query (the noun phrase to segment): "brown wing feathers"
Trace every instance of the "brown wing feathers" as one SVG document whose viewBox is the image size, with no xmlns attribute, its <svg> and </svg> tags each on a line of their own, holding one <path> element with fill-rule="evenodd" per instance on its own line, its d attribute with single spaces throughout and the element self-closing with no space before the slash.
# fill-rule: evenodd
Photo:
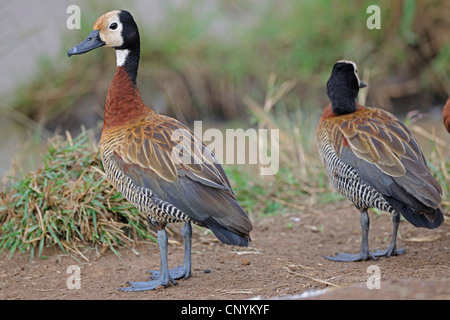
<svg viewBox="0 0 450 320">
<path fill-rule="evenodd" d="M 193 219 L 198 224 L 209 227 L 222 242 L 230 244 L 246 245 L 239 236 L 248 240 L 248 234 L 252 228 L 250 221 L 243 210 L 237 202 L 223 168 L 209 149 L 196 138 L 189 129 L 174 119 L 165 116 L 152 114 L 152 119 L 145 118 L 133 124 L 127 124 L 126 129 L 116 128 L 106 135 L 116 133 L 116 142 L 120 132 L 126 132 L 123 139 L 118 142 L 114 150 L 114 160 L 122 171 L 138 185 L 150 189 L 158 198 L 175 206 Z M 226 230 L 231 230 L 235 235 Z"/>
<path fill-rule="evenodd" d="M 399 158 L 405 151 L 405 146 L 408 141 L 403 134 L 397 134 L 396 130 L 392 130 L 393 124 L 387 125 L 379 120 L 380 115 L 384 118 L 386 117 L 376 109 L 367 108 L 348 115 L 339 117 L 335 119 L 339 127 L 337 129 L 341 132 L 354 153 L 360 158 L 374 164 L 384 172 L 391 176 L 401 176 L 405 174 L 405 169 Z"/>
</svg>

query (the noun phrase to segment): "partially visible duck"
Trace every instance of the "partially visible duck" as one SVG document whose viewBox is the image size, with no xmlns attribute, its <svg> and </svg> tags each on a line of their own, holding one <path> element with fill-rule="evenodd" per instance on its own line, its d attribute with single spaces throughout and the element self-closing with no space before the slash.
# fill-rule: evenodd
<svg viewBox="0 0 450 320">
<path fill-rule="evenodd" d="M 443 111 L 442 113 L 444 125 L 447 131 L 450 133 L 450 98 L 448 98 L 446 103 L 443 109 Z"/>
</svg>

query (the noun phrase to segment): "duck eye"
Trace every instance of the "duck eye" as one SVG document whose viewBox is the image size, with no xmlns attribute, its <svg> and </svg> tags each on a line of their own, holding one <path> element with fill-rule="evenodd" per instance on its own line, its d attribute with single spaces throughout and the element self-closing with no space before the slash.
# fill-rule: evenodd
<svg viewBox="0 0 450 320">
<path fill-rule="evenodd" d="M 113 22 L 110 26 L 109 28 L 112 30 L 113 30 L 117 29 L 118 25 L 116 22 Z"/>
</svg>

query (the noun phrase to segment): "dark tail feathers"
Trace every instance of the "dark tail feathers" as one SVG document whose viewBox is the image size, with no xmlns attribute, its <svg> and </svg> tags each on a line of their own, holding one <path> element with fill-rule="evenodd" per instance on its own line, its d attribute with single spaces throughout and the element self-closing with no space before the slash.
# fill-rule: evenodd
<svg viewBox="0 0 450 320">
<path fill-rule="evenodd" d="M 251 240 L 249 236 L 246 237 L 241 235 L 236 234 L 226 229 L 218 227 L 213 226 L 209 226 L 211 230 L 217 238 L 223 243 L 227 245 L 233 245 L 243 247 L 248 247 L 249 243 Z"/>
<path fill-rule="evenodd" d="M 386 199 L 397 211 L 401 213 L 403 217 L 416 227 L 422 227 L 430 229 L 436 228 L 442 224 L 444 220 L 444 216 L 439 208 L 432 209 L 428 212 L 421 212 L 417 211 L 395 199 L 386 196 Z"/>
<path fill-rule="evenodd" d="M 222 225 L 217 221 L 210 217 L 204 220 L 200 225 L 210 229 L 219 240 L 224 244 L 229 245 L 233 245 L 243 247 L 247 247 L 251 239 L 248 232 L 242 232 L 235 230 L 230 227 L 226 227 Z"/>
</svg>

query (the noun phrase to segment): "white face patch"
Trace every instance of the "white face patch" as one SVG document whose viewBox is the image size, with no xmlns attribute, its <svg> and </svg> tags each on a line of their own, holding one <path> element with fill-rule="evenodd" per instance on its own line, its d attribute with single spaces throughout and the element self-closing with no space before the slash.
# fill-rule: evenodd
<svg viewBox="0 0 450 320">
<path fill-rule="evenodd" d="M 340 60 L 335 63 L 343 63 L 352 64 L 353 66 L 355 76 L 357 79 L 359 84 L 360 82 L 360 80 L 357 72 L 357 68 L 356 64 L 352 61 L 348 60 Z"/>
<path fill-rule="evenodd" d="M 94 30 L 99 30 L 100 38 L 104 42 L 106 47 L 119 47 L 123 45 L 124 41 L 122 35 L 123 26 L 119 18 L 120 11 L 116 10 L 107 13 L 101 16 L 96 22 L 94 26 Z"/>
<path fill-rule="evenodd" d="M 123 67 L 128 56 L 129 52 L 129 50 L 127 49 L 123 50 L 116 50 L 116 58 L 117 66 L 119 67 Z"/>
</svg>

